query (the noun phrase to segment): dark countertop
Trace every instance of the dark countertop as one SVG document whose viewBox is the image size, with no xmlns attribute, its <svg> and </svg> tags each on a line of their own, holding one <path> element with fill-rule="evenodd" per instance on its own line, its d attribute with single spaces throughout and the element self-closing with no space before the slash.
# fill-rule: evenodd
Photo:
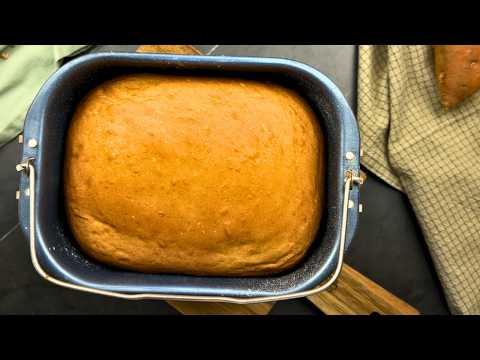
<svg viewBox="0 0 480 360">
<path fill-rule="evenodd" d="M 346 257 L 347 263 L 371 279 L 417 308 L 424 314 L 449 314 L 442 291 L 420 230 L 406 196 L 390 187 L 370 173 L 369 177 L 361 192 L 364 209 L 357 234 Z M 17 224 L 17 206 L 15 195 L 18 185 L 18 175 L 15 170 L 15 165 L 18 161 L 19 147 L 16 139 L 0 149 L 0 314 L 178 314 L 176 310 L 163 301 L 150 301 L 132 302 L 82 293 L 57 287 L 41 279 L 35 272 L 30 262 L 27 243 Z M 350 45 L 220 45 L 214 49 L 213 55 L 232 55 L 285 57 L 301 61 L 315 67 L 333 80 L 342 91 L 355 110 L 356 88 L 356 46 Z M 321 314 L 308 300 L 301 299 L 276 303 L 271 314 Z M 108 45 L 96 47 L 91 51 L 134 51 L 137 46 Z M 205 53 L 212 50 L 215 45 L 195 45 Z"/>
</svg>

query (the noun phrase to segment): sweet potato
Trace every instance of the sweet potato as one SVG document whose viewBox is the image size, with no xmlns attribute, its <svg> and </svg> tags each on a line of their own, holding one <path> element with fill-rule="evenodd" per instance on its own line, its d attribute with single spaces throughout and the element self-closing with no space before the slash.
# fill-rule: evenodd
<svg viewBox="0 0 480 360">
<path fill-rule="evenodd" d="M 480 89 L 480 45 L 433 45 L 435 62 L 435 71 L 439 89 L 441 102 L 444 108 L 448 110 L 453 108 L 472 95 Z"/>
</svg>

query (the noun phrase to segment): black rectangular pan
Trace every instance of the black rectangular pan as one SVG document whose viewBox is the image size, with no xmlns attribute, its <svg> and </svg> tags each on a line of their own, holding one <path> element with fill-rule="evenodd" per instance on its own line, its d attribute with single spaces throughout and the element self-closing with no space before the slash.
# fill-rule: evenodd
<svg viewBox="0 0 480 360">
<path fill-rule="evenodd" d="M 20 179 L 19 217 L 23 231 L 30 241 L 32 261 L 35 268 L 44 278 L 59 285 L 79 290 L 131 299 L 150 298 L 244 303 L 269 301 L 306 296 L 325 289 L 333 282 L 340 271 L 344 252 L 351 240 L 357 226 L 359 206 L 359 175 L 360 140 L 355 118 L 346 100 L 337 87 L 325 76 L 313 68 L 301 63 L 285 59 L 249 57 L 199 56 L 124 53 L 102 53 L 83 56 L 68 63 L 51 76 L 37 95 L 27 114 L 23 136 L 22 162 L 16 168 L 23 173 Z M 305 259 L 295 268 L 287 273 L 275 276 L 246 278 L 202 277 L 178 275 L 146 274 L 110 268 L 86 257 L 77 247 L 67 224 L 64 211 L 62 183 L 64 144 L 71 117 L 77 104 L 89 90 L 104 81 L 116 76 L 136 72 L 145 72 L 191 76 L 233 77 L 273 81 L 295 90 L 308 101 L 316 113 L 325 134 L 327 159 L 326 184 L 327 188 L 326 209 L 322 225 Z"/>
</svg>

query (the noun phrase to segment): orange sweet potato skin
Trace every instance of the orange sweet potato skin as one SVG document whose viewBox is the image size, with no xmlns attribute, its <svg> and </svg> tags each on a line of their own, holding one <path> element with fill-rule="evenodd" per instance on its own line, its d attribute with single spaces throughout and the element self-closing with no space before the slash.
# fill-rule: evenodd
<svg viewBox="0 0 480 360">
<path fill-rule="evenodd" d="M 435 64 L 435 72 L 442 104 L 445 109 L 451 109 L 455 107 L 480 89 L 480 45 L 433 45 Z"/>
</svg>

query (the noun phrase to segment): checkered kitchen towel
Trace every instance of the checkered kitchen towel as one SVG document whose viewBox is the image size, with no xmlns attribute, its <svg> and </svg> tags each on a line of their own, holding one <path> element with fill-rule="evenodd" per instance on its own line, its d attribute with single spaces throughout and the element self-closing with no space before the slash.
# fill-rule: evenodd
<svg viewBox="0 0 480 360">
<path fill-rule="evenodd" d="M 358 100 L 358 118 L 364 151 L 363 165 L 392 186 L 404 192 L 408 197 L 416 214 L 432 256 L 452 312 L 459 314 L 480 314 L 480 177 L 479 173 L 480 135 L 480 92 L 449 112 L 442 109 L 435 81 L 433 51 L 431 46 L 359 46 Z"/>
</svg>

